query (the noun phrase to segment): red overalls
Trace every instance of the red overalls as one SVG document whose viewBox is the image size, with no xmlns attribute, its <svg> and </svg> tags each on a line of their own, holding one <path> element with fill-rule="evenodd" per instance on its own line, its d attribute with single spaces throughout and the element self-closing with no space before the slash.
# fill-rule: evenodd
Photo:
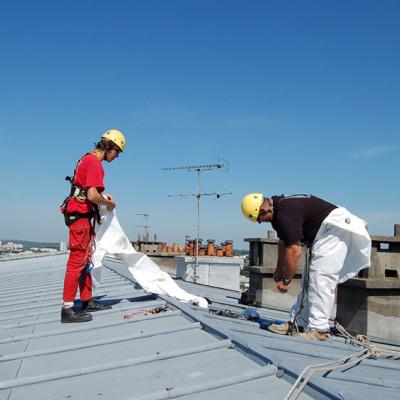
<svg viewBox="0 0 400 400">
<path fill-rule="evenodd" d="M 91 274 L 86 269 L 91 251 L 92 241 L 94 238 L 94 233 L 90 218 L 86 218 L 82 218 L 72 224 L 69 228 L 69 242 L 70 254 L 67 264 L 64 285 L 63 298 L 64 302 L 74 302 L 79 286 L 80 292 L 80 298 L 82 302 L 92 298 Z"/>
<path fill-rule="evenodd" d="M 63 298 L 64 302 L 74 302 L 78 288 L 80 289 L 80 298 L 82 302 L 92 298 L 92 284 L 90 272 L 86 269 L 89 264 L 94 237 L 94 230 L 92 224 L 92 220 L 88 218 L 81 218 L 69 226 L 69 242 L 70 254 L 67 264 L 64 282 Z M 101 162 L 93 153 L 89 153 L 82 158 L 78 164 L 75 173 L 74 180 L 74 184 L 81 186 L 86 190 L 95 186 L 100 193 L 104 190 L 104 185 L 103 181 L 104 175 L 104 171 Z M 71 213 L 78 212 L 83 214 L 90 213 L 93 209 L 93 203 L 87 200 L 83 202 L 73 198 L 69 202 L 67 208 L 67 212 Z"/>
</svg>

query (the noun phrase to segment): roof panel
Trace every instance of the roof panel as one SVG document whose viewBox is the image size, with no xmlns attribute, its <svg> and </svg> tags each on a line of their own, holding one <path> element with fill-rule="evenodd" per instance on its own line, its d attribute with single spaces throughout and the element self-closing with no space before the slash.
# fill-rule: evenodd
<svg viewBox="0 0 400 400">
<path fill-rule="evenodd" d="M 180 397 L 196 400 L 203 399 L 277 399 L 285 397 L 297 376 L 305 366 L 335 360 L 361 350 L 336 337 L 325 343 L 309 341 L 297 337 L 279 336 L 261 329 L 258 323 L 215 315 L 192 306 L 179 303 L 166 297 L 147 294 L 133 282 L 121 263 L 114 260 L 107 260 L 102 279 L 102 286 L 94 292 L 103 301 L 112 305 L 113 309 L 93 314 L 93 321 L 83 324 L 60 324 L 60 315 L 63 278 L 66 255 L 0 262 L 0 400 L 43 399 L 165 399 Z M 356 392 L 366 399 L 384 395 L 386 399 L 398 398 L 399 360 L 387 359 L 367 360 L 356 366 L 331 372 L 325 377 L 320 373 L 313 377 L 299 398 L 357 398 Z M 244 309 L 238 303 L 238 293 L 231 291 L 177 281 L 184 289 L 211 298 L 215 309 L 226 309 L 239 313 Z M 264 320 L 285 320 L 288 314 L 275 310 L 257 309 Z M 150 315 L 145 312 L 168 303 L 169 309 L 163 313 Z"/>
</svg>

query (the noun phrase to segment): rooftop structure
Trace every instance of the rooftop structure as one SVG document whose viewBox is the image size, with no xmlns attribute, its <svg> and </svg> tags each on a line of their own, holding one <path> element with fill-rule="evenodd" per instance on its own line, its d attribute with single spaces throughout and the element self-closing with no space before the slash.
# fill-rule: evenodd
<svg viewBox="0 0 400 400">
<path fill-rule="evenodd" d="M 251 321 L 241 317 L 245 307 L 238 304 L 239 292 L 214 288 L 186 282 L 177 282 L 185 289 L 213 300 L 210 312 L 163 297 L 146 293 L 132 280 L 122 264 L 117 260 L 107 259 L 101 287 L 96 293 L 97 298 L 113 306 L 111 310 L 95 313 L 93 321 L 83 324 L 60 324 L 60 315 L 62 283 L 67 254 L 0 262 L 0 400 L 43 399 L 169 399 L 174 398 L 220 400 L 296 399 L 398 399 L 400 386 L 400 363 L 398 354 L 362 360 L 366 350 L 335 336 L 323 343 L 311 341 L 297 337 L 278 336 L 260 328 L 266 321 L 287 319 L 286 312 L 260 308 L 256 309 L 262 319 Z M 343 364 L 344 360 L 349 363 L 329 372 L 315 372 L 302 390 L 299 384 L 299 393 L 291 391 L 296 379 L 307 366 L 325 363 Z"/>
<path fill-rule="evenodd" d="M 371 267 L 361 270 L 358 276 L 348 280 L 338 286 L 337 295 L 337 306 L 331 317 L 336 317 L 349 332 L 363 334 L 376 339 L 383 339 L 392 343 L 400 344 L 400 225 L 394 225 L 394 236 L 371 236 L 372 242 Z M 294 278 L 286 296 L 279 295 L 273 277 L 277 262 L 278 252 L 278 239 L 268 238 L 249 238 L 244 240 L 249 242 L 249 264 L 247 268 L 250 273 L 250 291 L 255 293 L 256 304 L 269 307 L 289 310 L 300 290 L 302 269 L 300 269 Z M 303 247 L 303 260 L 305 260 L 305 251 Z"/>
</svg>

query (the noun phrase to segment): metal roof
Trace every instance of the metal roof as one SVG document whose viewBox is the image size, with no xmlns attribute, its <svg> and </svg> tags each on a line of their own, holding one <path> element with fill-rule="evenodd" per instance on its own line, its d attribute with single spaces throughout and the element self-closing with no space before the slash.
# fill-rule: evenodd
<svg viewBox="0 0 400 400">
<path fill-rule="evenodd" d="M 168 399 L 172 398 L 199 399 L 284 399 L 291 389 L 296 378 L 306 366 L 324 363 L 346 358 L 363 350 L 335 336 L 323 343 L 294 337 L 276 335 L 260 328 L 260 323 L 215 314 L 216 310 L 228 309 L 237 316 L 245 308 L 237 304 L 240 293 L 177 281 L 186 290 L 211 298 L 214 313 L 174 301 L 169 298 L 146 293 L 132 281 L 122 264 L 115 260 L 107 259 L 101 287 L 95 291 L 95 296 L 112 305 L 112 309 L 93 314 L 93 321 L 82 324 L 60 324 L 62 287 L 67 255 L 55 255 L 50 257 L 23 259 L 0 262 L 0 400 L 41 399 Z M 300 394 L 299 399 L 375 399 L 381 396 L 386 399 L 400 399 L 400 367 L 399 356 L 363 360 L 350 367 L 343 367 L 328 373 L 316 373 Z M 257 309 L 263 320 L 285 320 L 288 316 L 284 312 L 266 309 Z M 167 311 L 155 314 L 145 312 L 166 305 L 170 306 Z"/>
</svg>

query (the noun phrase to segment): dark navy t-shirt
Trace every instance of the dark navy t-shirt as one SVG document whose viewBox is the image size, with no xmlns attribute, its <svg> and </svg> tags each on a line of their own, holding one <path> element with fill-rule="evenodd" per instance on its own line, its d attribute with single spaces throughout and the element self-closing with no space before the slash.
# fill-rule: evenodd
<svg viewBox="0 0 400 400">
<path fill-rule="evenodd" d="M 286 247 L 298 241 L 302 242 L 309 245 L 313 242 L 320 227 L 325 218 L 329 215 L 331 211 L 338 207 L 326 201 L 312 195 L 302 194 L 273 196 L 272 195 L 274 211 L 274 216 L 271 225 L 277 232 L 279 239 L 283 240 Z"/>
</svg>

